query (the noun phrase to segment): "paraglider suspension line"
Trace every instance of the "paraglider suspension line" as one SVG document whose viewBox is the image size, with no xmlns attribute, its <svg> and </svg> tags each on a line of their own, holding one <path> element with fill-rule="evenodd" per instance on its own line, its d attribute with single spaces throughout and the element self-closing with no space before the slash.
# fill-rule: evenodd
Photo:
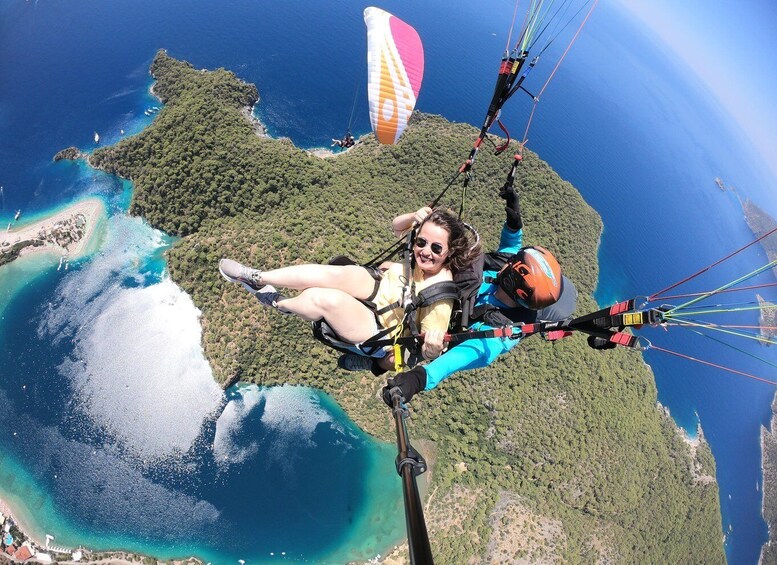
<svg viewBox="0 0 777 565">
<path fill-rule="evenodd" d="M 657 292 L 650 296 L 648 300 L 653 301 L 665 293 L 697 277 L 748 248 L 756 243 L 777 232 L 777 226 L 761 236 L 726 256 L 716 261 L 693 274 Z"/>
<path fill-rule="evenodd" d="M 776 382 L 741 371 L 711 362 L 702 360 L 694 357 L 670 350 L 651 344 L 650 343 L 648 348 L 670 354 L 678 357 L 697 362 L 707 366 L 713 367 L 758 381 L 772 385 L 777 385 L 777 382 Z"/>
</svg>

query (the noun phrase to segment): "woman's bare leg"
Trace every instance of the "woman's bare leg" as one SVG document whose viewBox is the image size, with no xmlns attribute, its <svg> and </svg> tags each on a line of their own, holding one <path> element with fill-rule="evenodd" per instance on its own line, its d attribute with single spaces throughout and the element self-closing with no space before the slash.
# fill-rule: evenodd
<svg viewBox="0 0 777 565">
<path fill-rule="evenodd" d="M 297 296 L 277 301 L 277 307 L 283 311 L 292 313 L 308 321 L 316 321 L 323 318 L 341 338 L 354 344 L 363 342 L 374 335 L 376 331 L 376 321 L 372 311 L 344 290 L 314 287 L 306 289 Z"/>
<path fill-rule="evenodd" d="M 373 293 L 375 281 L 369 272 L 361 266 L 351 265 L 344 266 L 311 264 L 302 264 L 261 272 L 261 284 L 269 284 L 274 286 L 300 290 L 316 287 L 340 290 L 355 298 L 366 299 Z"/>
</svg>

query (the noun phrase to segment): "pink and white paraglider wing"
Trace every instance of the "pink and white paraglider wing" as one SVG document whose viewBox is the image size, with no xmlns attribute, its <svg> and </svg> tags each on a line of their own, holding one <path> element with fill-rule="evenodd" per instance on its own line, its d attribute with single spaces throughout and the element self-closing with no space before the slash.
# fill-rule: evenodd
<svg viewBox="0 0 777 565">
<path fill-rule="evenodd" d="M 398 140 L 405 128 L 415 106 L 423 78 L 424 65 L 423 46 L 419 36 L 415 29 L 398 18 L 378 8 L 369 7 L 363 12 L 368 34 L 368 92 L 370 116 L 372 128 L 379 141 L 384 144 L 393 144 Z"/>
</svg>

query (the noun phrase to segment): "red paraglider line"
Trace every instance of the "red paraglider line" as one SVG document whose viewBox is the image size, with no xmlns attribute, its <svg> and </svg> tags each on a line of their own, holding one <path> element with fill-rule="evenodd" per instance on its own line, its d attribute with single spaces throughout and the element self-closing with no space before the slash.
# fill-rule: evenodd
<svg viewBox="0 0 777 565">
<path fill-rule="evenodd" d="M 514 12 L 511 24 L 505 49 L 506 52 L 508 52 L 510 48 L 511 40 L 512 35 L 517 15 L 518 7 L 519 9 L 520 0 L 516 0 L 515 5 Z"/>
<path fill-rule="evenodd" d="M 648 298 L 649 301 L 653 301 L 662 294 L 698 276 L 737 254 L 745 249 L 767 237 L 777 231 L 777 226 L 763 235 L 719 260 L 680 281 L 655 293 Z"/>
<path fill-rule="evenodd" d="M 597 5 L 599 0 L 595 0 L 590 9 L 581 23 L 556 65 L 538 94 L 534 99 L 534 103 L 529 117 L 523 138 L 523 140 L 520 145 L 521 149 L 520 154 L 528 139 L 528 133 L 540 98 L 551 81 L 574 43 L 577 39 Z"/>
<path fill-rule="evenodd" d="M 764 378 L 741 371 L 707 361 L 702 360 L 694 357 L 670 350 L 651 344 L 648 349 L 652 349 L 680 357 L 682 358 L 700 363 L 704 365 L 716 368 L 736 374 L 758 381 L 777 386 L 777 382 L 772 381 Z"/>
<path fill-rule="evenodd" d="M 731 288 L 719 291 L 716 293 L 718 294 L 741 291 L 777 286 L 777 283 L 764 283 L 764 284 L 744 286 L 744 287 Z M 663 296 L 660 297 L 661 300 L 669 300 L 679 298 L 686 298 L 706 295 L 711 293 L 711 291 L 705 291 L 707 292 L 702 292 Z"/>
</svg>

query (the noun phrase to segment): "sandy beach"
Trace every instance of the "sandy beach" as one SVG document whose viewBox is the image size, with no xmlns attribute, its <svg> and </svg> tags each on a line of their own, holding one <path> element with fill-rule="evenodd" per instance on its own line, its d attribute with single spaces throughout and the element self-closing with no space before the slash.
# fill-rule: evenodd
<svg viewBox="0 0 777 565">
<path fill-rule="evenodd" d="M 99 552 L 95 554 L 88 550 L 83 550 L 83 558 L 78 562 L 82 565 L 136 565 L 144 562 L 144 556 L 121 551 L 111 552 Z M 3 516 L 12 520 L 37 549 L 55 558 L 57 563 L 75 563 L 70 557 L 70 553 L 51 552 L 45 549 L 45 540 L 40 540 L 30 534 L 30 528 L 20 521 L 6 501 L 0 498 L 0 512 Z M 198 564 L 202 562 L 193 558 L 171 561 L 177 565 L 189 564 Z M 39 562 L 33 558 L 32 562 Z M 56 541 L 52 544 L 57 546 Z M 3 555 L 0 562 L 3 562 Z"/>
<path fill-rule="evenodd" d="M 31 533 L 31 528 L 24 522 L 19 520 L 19 517 L 8 504 L 4 499 L 0 499 L 0 513 L 2 513 L 5 518 L 10 518 L 24 534 L 29 539 L 34 543 L 40 546 L 46 545 L 44 541 L 39 539 Z"/>
<path fill-rule="evenodd" d="M 20 247 L 25 241 L 30 243 L 18 250 L 18 257 L 41 252 L 55 252 L 66 256 L 70 259 L 77 258 L 84 252 L 100 220 L 106 216 L 105 206 L 100 198 L 91 198 L 79 201 L 68 207 L 39 221 L 17 228 L 12 228 L 0 231 L 0 253 L 9 253 L 15 247 Z"/>
</svg>

